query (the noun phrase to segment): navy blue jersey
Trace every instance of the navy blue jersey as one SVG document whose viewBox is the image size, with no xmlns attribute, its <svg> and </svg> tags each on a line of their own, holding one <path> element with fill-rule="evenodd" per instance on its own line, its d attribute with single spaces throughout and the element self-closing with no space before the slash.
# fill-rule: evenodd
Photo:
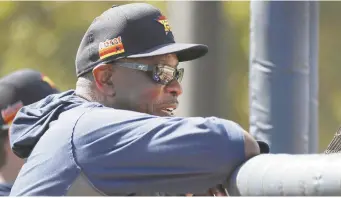
<svg viewBox="0 0 341 198">
<path fill-rule="evenodd" d="M 245 160 L 243 129 L 237 124 L 231 121 L 214 117 L 192 117 L 188 118 L 178 117 L 160 117 L 132 111 L 120 110 L 106 107 L 96 102 L 90 102 L 77 96 L 72 90 L 63 93 L 51 95 L 41 101 L 22 108 L 17 114 L 10 129 L 10 142 L 13 150 L 20 158 L 27 158 L 27 162 L 22 168 L 12 188 L 11 196 L 51 196 L 74 195 L 80 196 L 89 195 L 151 195 L 158 192 L 174 194 L 192 193 L 203 194 L 208 189 L 224 182 L 234 169 Z"/>
<path fill-rule="evenodd" d="M 0 183 L 0 196 L 9 196 L 12 186 L 12 184 L 6 183 Z"/>
</svg>

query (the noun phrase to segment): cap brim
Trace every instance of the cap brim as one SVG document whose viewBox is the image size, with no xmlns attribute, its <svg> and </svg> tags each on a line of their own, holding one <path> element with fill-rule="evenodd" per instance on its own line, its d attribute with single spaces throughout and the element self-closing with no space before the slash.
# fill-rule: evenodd
<svg viewBox="0 0 341 198">
<path fill-rule="evenodd" d="M 270 148 L 268 144 L 267 143 L 263 141 L 257 140 L 257 142 L 260 148 L 260 153 L 269 153 L 270 152 Z"/>
<path fill-rule="evenodd" d="M 171 53 L 175 53 L 177 56 L 180 62 L 188 61 L 192 60 L 197 59 L 203 56 L 208 52 L 208 48 L 206 45 L 198 44 L 175 43 L 174 43 L 169 43 L 171 44 L 166 44 L 155 47 L 142 53 L 127 56 L 127 58 L 140 58 L 154 56 L 167 54 Z"/>
</svg>

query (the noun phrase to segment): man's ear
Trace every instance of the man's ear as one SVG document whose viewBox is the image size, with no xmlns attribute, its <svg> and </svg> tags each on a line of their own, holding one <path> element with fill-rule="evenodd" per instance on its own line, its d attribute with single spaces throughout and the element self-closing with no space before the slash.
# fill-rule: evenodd
<svg viewBox="0 0 341 198">
<path fill-rule="evenodd" d="M 104 95 L 111 96 L 115 95 L 115 91 L 113 82 L 111 80 L 113 72 L 113 70 L 112 65 L 104 64 L 103 65 L 99 65 L 94 68 L 92 72 L 94 77 L 95 82 L 98 90 L 104 94 Z"/>
</svg>

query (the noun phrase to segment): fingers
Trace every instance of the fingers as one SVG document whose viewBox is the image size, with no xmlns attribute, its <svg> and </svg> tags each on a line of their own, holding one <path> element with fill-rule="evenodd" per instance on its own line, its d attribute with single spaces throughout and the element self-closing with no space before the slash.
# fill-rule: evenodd
<svg viewBox="0 0 341 198">
<path fill-rule="evenodd" d="M 227 190 L 221 185 L 219 185 L 214 188 L 210 188 L 207 193 L 208 194 L 194 194 L 188 193 L 184 196 L 190 197 L 195 196 L 213 196 L 217 197 L 222 196 L 229 196 Z"/>
</svg>

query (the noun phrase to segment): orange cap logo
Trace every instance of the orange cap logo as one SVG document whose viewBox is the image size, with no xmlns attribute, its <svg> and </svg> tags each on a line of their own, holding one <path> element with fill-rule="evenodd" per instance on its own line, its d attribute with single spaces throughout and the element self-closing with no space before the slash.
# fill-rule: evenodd
<svg viewBox="0 0 341 198">
<path fill-rule="evenodd" d="M 6 108 L 2 110 L 1 111 L 1 115 L 3 119 L 5 124 L 11 124 L 17 113 L 24 105 L 23 104 L 21 101 L 19 101 L 15 103 L 11 105 L 10 105 Z"/>
<path fill-rule="evenodd" d="M 159 16 L 157 20 L 157 21 L 163 25 L 165 30 L 166 36 L 171 30 L 171 28 L 166 17 L 162 15 L 163 16 Z"/>
<path fill-rule="evenodd" d="M 43 73 L 42 76 L 43 77 L 41 77 L 43 81 L 49 84 L 52 88 L 56 88 L 55 84 L 49 77 L 44 75 Z"/>
</svg>

